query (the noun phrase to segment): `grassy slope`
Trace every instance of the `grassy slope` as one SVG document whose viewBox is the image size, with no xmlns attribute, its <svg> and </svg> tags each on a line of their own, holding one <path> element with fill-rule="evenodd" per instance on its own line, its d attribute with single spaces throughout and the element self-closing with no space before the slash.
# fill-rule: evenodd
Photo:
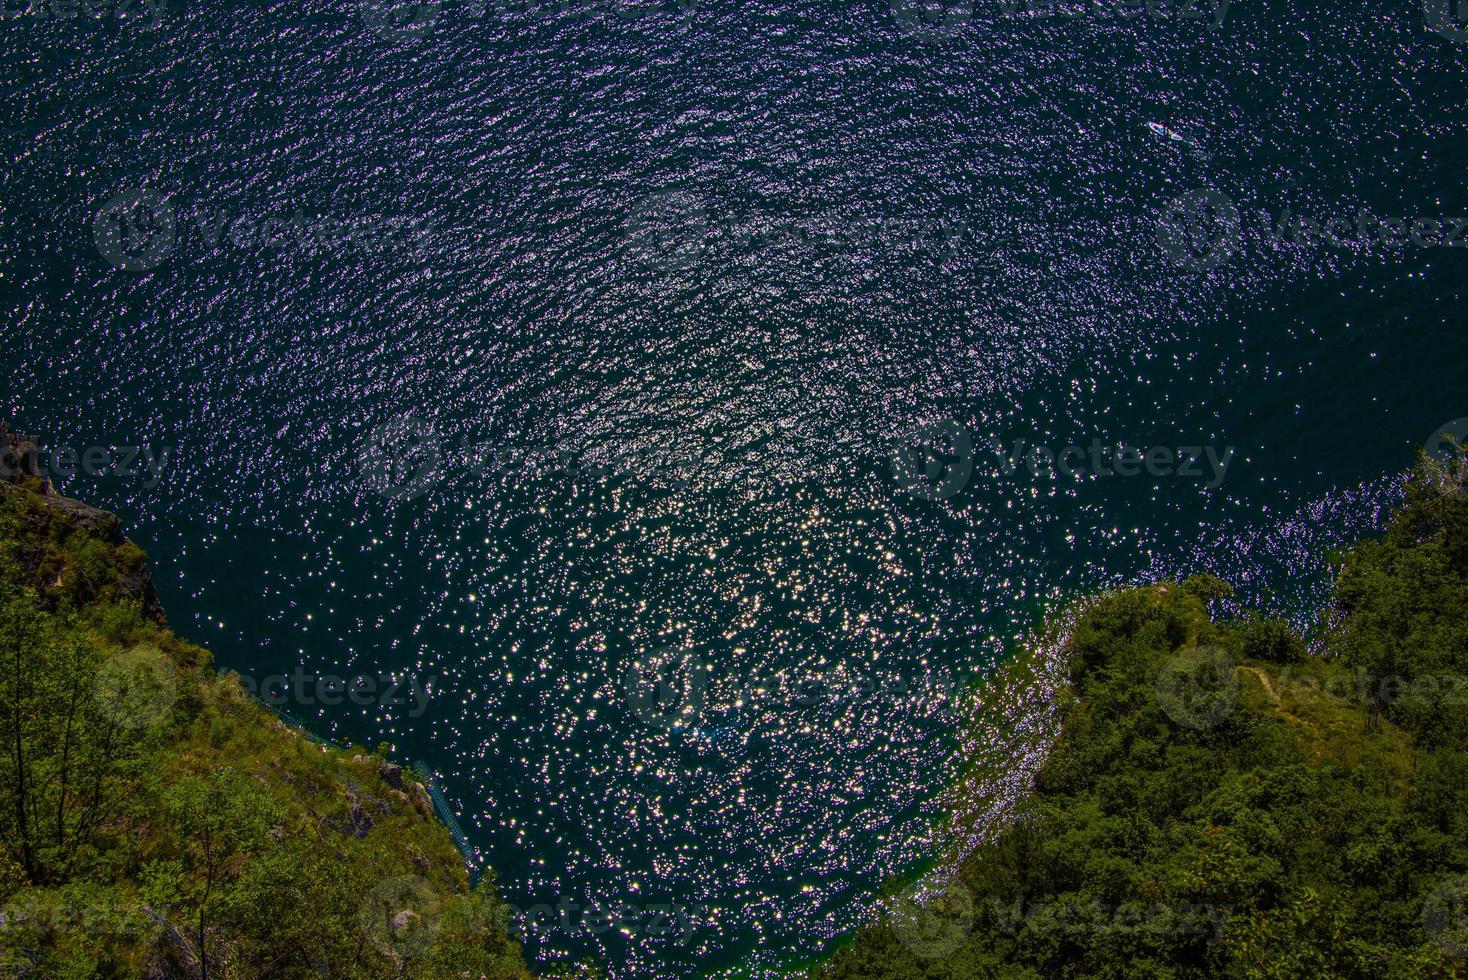
<svg viewBox="0 0 1468 980">
<path fill-rule="evenodd" d="M 229 678 L 216 676 L 208 652 L 178 638 L 162 624 L 139 550 L 120 536 L 114 517 L 47 494 L 39 480 L 0 481 L 0 843 L 0 976 L 202 976 L 235 977 L 524 976 L 525 970 L 489 881 L 471 893 L 463 862 L 421 787 L 374 755 L 326 750 L 284 725 Z M 32 848 L 23 848 L 19 821 L 28 815 Z M 17 808 L 23 775 L 31 806 Z"/>
</svg>

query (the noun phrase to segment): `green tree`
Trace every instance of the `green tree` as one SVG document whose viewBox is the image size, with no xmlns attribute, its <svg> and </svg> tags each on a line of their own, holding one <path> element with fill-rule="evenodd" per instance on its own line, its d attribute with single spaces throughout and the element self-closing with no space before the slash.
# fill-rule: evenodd
<svg viewBox="0 0 1468 980">
<path fill-rule="evenodd" d="M 171 787 L 164 796 L 165 810 L 180 836 L 183 847 L 182 873 L 175 877 L 176 896 L 172 904 L 191 921 L 191 940 L 202 979 L 207 980 L 213 970 L 209 929 L 213 914 L 232 878 L 255 851 L 268 841 L 270 828 L 280 815 L 272 800 L 249 778 L 230 769 L 216 768 L 203 775 L 183 778 Z"/>
</svg>

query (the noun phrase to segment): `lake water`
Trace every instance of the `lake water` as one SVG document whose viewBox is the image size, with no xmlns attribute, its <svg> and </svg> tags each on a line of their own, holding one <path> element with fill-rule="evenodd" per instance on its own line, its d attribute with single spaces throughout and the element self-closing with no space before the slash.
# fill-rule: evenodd
<svg viewBox="0 0 1468 980">
<path fill-rule="evenodd" d="M 766 971 L 813 954 L 869 914 L 879 883 L 923 863 L 940 792 L 960 765 L 950 684 L 987 673 L 1044 609 L 1092 588 L 1208 569 L 1242 586 L 1247 600 L 1307 621 L 1322 593 L 1325 551 L 1375 526 L 1418 445 L 1468 411 L 1464 304 L 1468 46 L 1431 5 L 1154 7 L 1135 18 L 1105 4 L 1068 17 L 993 2 L 971 14 L 878 4 L 632 3 L 352 5 L 224 2 L 135 9 L 119 1 L 68 19 L 23 13 L 1 22 L 0 407 L 61 452 L 54 460 L 62 490 L 116 510 L 149 553 L 173 626 L 246 676 L 372 678 L 351 697 L 298 678 L 288 706 L 321 733 L 426 762 L 509 902 L 554 908 L 526 944 L 541 965 L 594 956 L 619 977 Z M 891 446 L 916 431 L 971 439 L 973 463 L 920 480 Z M 1112 465 L 1121 445 L 1155 451 L 1150 464 Z M 1392 221 L 1417 219 L 1437 230 L 1393 234 Z M 682 696 L 652 699 L 661 676 Z"/>
</svg>

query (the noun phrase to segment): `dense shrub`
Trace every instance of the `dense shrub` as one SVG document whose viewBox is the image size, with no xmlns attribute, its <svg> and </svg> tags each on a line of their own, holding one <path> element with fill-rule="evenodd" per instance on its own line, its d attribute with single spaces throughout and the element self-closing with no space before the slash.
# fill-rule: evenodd
<svg viewBox="0 0 1468 980">
<path fill-rule="evenodd" d="M 1003 827 L 932 894 L 895 894 L 885 917 L 816 971 L 827 978 L 986 977 L 1440 977 L 1468 975 L 1468 774 L 1468 722 L 1460 680 L 1468 671 L 1468 502 L 1460 486 L 1425 468 L 1411 479 L 1406 503 L 1380 540 L 1364 542 L 1342 558 L 1325 658 L 1308 657 L 1303 641 L 1284 622 L 1253 617 L 1229 624 L 1213 624 L 1204 603 L 1229 594 L 1212 576 L 1121 592 L 1096 602 L 1079 618 L 1068 644 L 1072 690 L 1059 739 L 1037 775 L 1033 795 L 1019 819 Z"/>
<path fill-rule="evenodd" d="M 419 793 L 390 786 L 376 757 L 324 749 L 278 721 L 230 679 L 215 676 L 208 652 L 175 638 L 151 611 L 142 553 L 118 535 L 114 518 L 12 483 L 0 483 L 0 810 L 0 977 L 518 977 L 526 974 L 490 880 L 471 892 L 458 850 Z"/>
</svg>

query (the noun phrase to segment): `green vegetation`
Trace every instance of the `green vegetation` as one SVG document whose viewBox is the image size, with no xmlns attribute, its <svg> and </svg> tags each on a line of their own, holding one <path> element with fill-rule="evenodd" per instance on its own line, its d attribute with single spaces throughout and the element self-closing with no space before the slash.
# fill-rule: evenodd
<svg viewBox="0 0 1468 980">
<path fill-rule="evenodd" d="M 1016 657 L 1008 698 L 1044 699 L 1053 687 L 1061 731 L 1018 809 L 937 888 L 893 895 L 890 914 L 813 972 L 826 977 L 1468 977 L 1468 519 L 1465 473 L 1422 467 L 1385 535 L 1340 556 L 1335 598 L 1314 654 L 1285 622 L 1255 616 L 1215 623 L 1207 606 L 1231 589 L 1208 575 L 1108 595 L 1080 606 L 1060 660 Z M 139 550 L 123 538 L 113 516 L 52 495 L 38 479 L 0 479 L 0 977 L 528 977 L 490 880 L 471 890 L 460 857 L 422 787 L 380 755 L 322 748 L 246 696 L 234 676 L 216 677 L 208 654 L 165 629 Z M 955 831 L 968 831 L 983 805 L 953 817 Z"/>
<path fill-rule="evenodd" d="M 471 891 L 461 857 L 420 786 L 379 756 L 326 749 L 302 736 L 244 694 L 235 677 L 216 677 L 208 652 L 178 639 L 162 625 L 140 550 L 121 537 L 115 517 L 49 494 L 38 479 L 0 480 L 0 976 L 59 978 L 124 977 L 522 977 L 526 970 L 490 881 Z"/>
<path fill-rule="evenodd" d="M 1206 605 L 1228 587 L 1209 575 L 1096 599 L 1080 613 L 1068 646 L 1069 687 L 1062 695 L 1063 733 L 1039 770 L 1031 799 L 945 882 L 893 896 L 887 918 L 862 932 L 817 972 L 828 978 L 968 977 L 1468 977 L 1468 642 L 1468 501 L 1461 468 L 1448 475 L 1427 464 L 1411 478 L 1407 501 L 1381 540 L 1363 543 L 1341 558 L 1336 594 L 1317 656 L 1284 623 L 1253 617 L 1215 624 Z"/>
</svg>

